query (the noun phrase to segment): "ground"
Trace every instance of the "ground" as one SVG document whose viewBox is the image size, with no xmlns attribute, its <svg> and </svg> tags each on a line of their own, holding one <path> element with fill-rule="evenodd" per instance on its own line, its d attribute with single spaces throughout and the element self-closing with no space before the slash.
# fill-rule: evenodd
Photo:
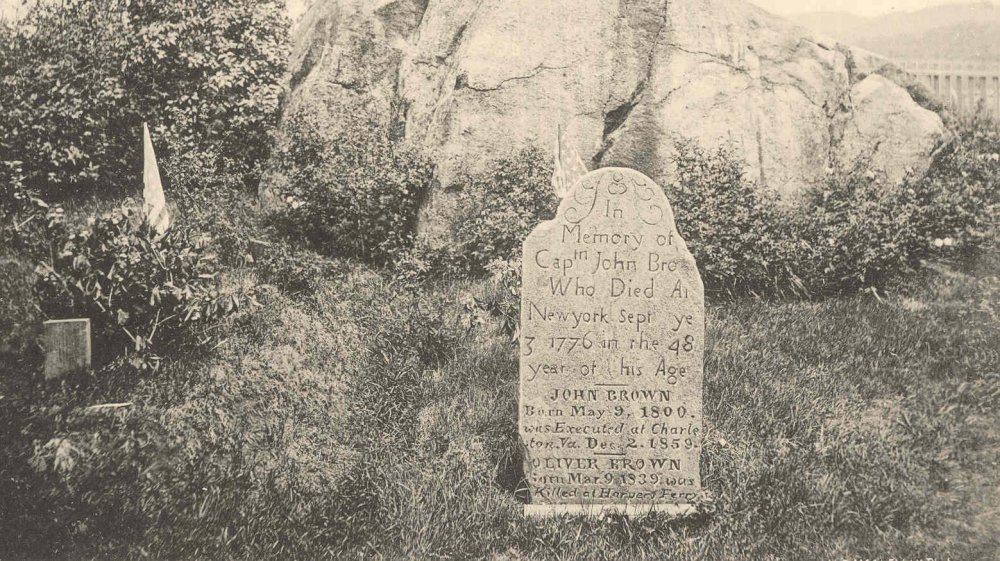
<svg viewBox="0 0 1000 561">
<path fill-rule="evenodd" d="M 0 431 L 5 447 L 0 463 L 0 558 L 371 559 L 814 559 L 871 558 L 1000 560 L 1000 497 L 1000 282 L 995 261 L 975 266 L 935 263 L 894 289 L 815 301 L 716 299 L 708 304 L 703 479 L 714 500 L 696 518 L 525 519 L 516 432 L 517 353 L 511 334 L 475 302 L 510 298 L 488 281 L 444 282 L 410 288 L 362 265 L 339 261 L 309 290 L 291 294 L 261 285 L 260 304 L 223 324 L 213 350 L 175 360 L 156 375 L 108 377 L 73 385 L 39 385 L 20 370 L 0 377 Z"/>
</svg>

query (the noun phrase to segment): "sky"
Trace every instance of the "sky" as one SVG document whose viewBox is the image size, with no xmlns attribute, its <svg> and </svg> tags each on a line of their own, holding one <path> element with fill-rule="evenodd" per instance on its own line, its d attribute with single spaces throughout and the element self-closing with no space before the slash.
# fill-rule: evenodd
<svg viewBox="0 0 1000 561">
<path fill-rule="evenodd" d="M 970 0 L 749 0 L 773 13 L 780 15 L 786 15 L 811 12 L 845 12 L 857 15 L 871 17 L 896 12 L 910 12 L 933 6 L 961 3 L 971 3 Z M 984 3 L 997 3 L 996 0 Z"/>
</svg>

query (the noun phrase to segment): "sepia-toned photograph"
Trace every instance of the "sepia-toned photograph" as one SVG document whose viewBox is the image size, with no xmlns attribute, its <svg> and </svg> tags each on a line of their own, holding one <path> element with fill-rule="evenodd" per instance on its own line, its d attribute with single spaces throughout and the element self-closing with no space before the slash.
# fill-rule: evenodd
<svg viewBox="0 0 1000 561">
<path fill-rule="evenodd" d="M 0 0 L 0 561 L 188 560 L 193 561 L 1000 561 L 1000 2 L 978 0 Z"/>
</svg>

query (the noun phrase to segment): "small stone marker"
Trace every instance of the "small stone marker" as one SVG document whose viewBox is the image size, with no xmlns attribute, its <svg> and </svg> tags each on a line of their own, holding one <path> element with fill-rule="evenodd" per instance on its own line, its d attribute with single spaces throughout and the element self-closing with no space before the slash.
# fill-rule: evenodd
<svg viewBox="0 0 1000 561">
<path fill-rule="evenodd" d="M 702 431 L 702 388 L 705 322 L 703 285 L 693 258 L 675 228 L 672 210 L 659 185 L 635 170 L 608 167 L 584 175 L 561 202 L 556 218 L 538 226 L 523 243 L 519 425 L 531 502 L 524 507 L 527 515 L 594 514 L 610 511 L 631 515 L 659 511 L 678 514 L 690 513 L 701 486 L 699 463 Z"/>
<path fill-rule="evenodd" d="M 70 374 L 91 369 L 91 331 L 89 319 L 45 320 L 43 344 L 45 351 L 44 371 L 46 380 L 62 378 Z"/>
</svg>

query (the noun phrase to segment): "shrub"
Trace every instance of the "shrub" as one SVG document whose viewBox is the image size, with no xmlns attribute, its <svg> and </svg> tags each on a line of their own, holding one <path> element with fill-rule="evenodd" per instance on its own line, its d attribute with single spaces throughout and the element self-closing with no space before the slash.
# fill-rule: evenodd
<svg viewBox="0 0 1000 561">
<path fill-rule="evenodd" d="M 286 236 L 304 241 L 325 255 L 355 257 L 377 264 L 385 264 L 412 246 L 419 207 L 433 180 L 434 169 L 430 160 L 418 150 L 403 145 L 390 137 L 388 129 L 365 116 L 338 129 L 302 112 L 290 116 L 285 126 L 291 141 L 277 150 L 276 159 L 280 167 L 289 172 L 287 192 L 281 193 L 281 207 L 270 216 L 270 223 Z"/>
<path fill-rule="evenodd" d="M 833 173 L 825 186 L 807 192 L 805 208 L 794 219 L 796 232 L 806 243 L 804 252 L 796 258 L 796 272 L 807 279 L 806 283 L 814 293 L 839 293 L 886 285 L 914 269 L 922 259 L 976 255 L 996 233 L 1000 191 L 1000 131 L 995 123 L 982 119 L 971 119 L 961 124 L 954 141 L 943 148 L 923 177 L 909 179 L 900 186 L 887 185 L 879 171 L 871 169 L 866 161 L 855 162 L 854 167 L 844 173 Z"/>
<path fill-rule="evenodd" d="M 114 43 L 123 35 L 120 22 L 99 7 L 100 2 L 68 2 L 64 4 L 42 1 L 32 7 L 20 24 L 0 23 L 0 78 L 4 95 L 0 97 L 0 152 L 6 157 L 24 162 L 25 180 L 33 189 L 48 189 L 57 184 L 64 188 L 95 185 L 102 172 L 113 174 L 124 168 L 126 156 L 110 135 L 109 125 L 118 125 L 108 117 L 118 115 L 126 94 L 116 76 L 118 53 Z"/>
<path fill-rule="evenodd" d="M 190 2 L 163 2 L 156 0 L 131 0 L 116 7 L 129 25 L 122 74 L 124 84 L 139 117 L 157 123 L 158 137 L 164 138 L 173 153 L 209 150 L 226 161 L 218 169 L 230 172 L 250 173 L 257 162 L 267 158 L 271 130 L 277 125 L 289 47 L 289 23 L 285 0 L 218 0 Z"/>
<path fill-rule="evenodd" d="M 49 253 L 51 249 L 44 234 L 47 228 L 53 228 L 60 224 L 63 211 L 59 206 L 51 207 L 26 185 L 22 161 L 1 161 L 0 166 L 0 247 L 7 251 L 30 257 L 38 258 Z"/>
<path fill-rule="evenodd" d="M 491 290 L 485 294 L 483 298 L 474 298 L 466 305 L 472 313 L 485 313 L 495 319 L 501 332 L 515 340 L 519 337 L 519 332 L 522 260 L 518 258 L 507 261 L 494 261 L 489 266 Z"/>
<path fill-rule="evenodd" d="M 998 233 L 1000 210 L 1000 124 L 990 118 L 974 117 L 962 122 L 956 132 L 956 139 L 939 153 L 928 173 L 917 184 L 917 188 L 927 196 L 928 211 L 919 216 L 918 227 L 930 241 L 951 237 L 954 241 L 951 246 L 966 256 L 973 255 L 995 240 Z"/>
<path fill-rule="evenodd" d="M 256 197 L 246 192 L 240 174 L 232 172 L 222 172 L 215 169 L 214 153 L 186 152 L 165 160 L 162 167 L 164 177 L 169 179 L 169 186 L 165 189 L 169 205 L 175 205 L 174 212 L 177 218 L 189 224 L 197 224 L 200 230 L 211 238 L 211 250 L 217 254 L 222 265 L 230 267 L 241 267 L 248 263 L 253 244 L 261 236 Z"/>
<path fill-rule="evenodd" d="M 920 217 L 929 211 L 929 192 L 919 192 L 911 186 L 888 186 L 880 174 L 870 170 L 862 164 L 844 174 L 834 174 L 826 186 L 806 192 L 805 207 L 794 218 L 796 231 L 805 244 L 794 265 L 796 273 L 801 276 L 812 293 L 831 293 L 848 292 L 883 284 L 914 266 L 928 247 L 925 235 L 919 227 Z"/>
<path fill-rule="evenodd" d="M 39 360 L 38 338 L 40 325 L 37 308 L 32 293 L 34 263 L 51 254 L 52 248 L 45 234 L 47 229 L 60 229 L 64 213 L 60 207 L 50 207 L 25 185 L 21 162 L 0 162 L 0 371 L 30 371 Z"/>
<path fill-rule="evenodd" d="M 393 265 L 392 275 L 394 280 L 409 289 L 416 289 L 428 280 L 444 278 L 464 278 L 468 276 L 471 268 L 468 257 L 461 247 L 453 243 L 436 242 L 426 239 L 417 239 L 413 247 L 400 256 Z"/>
<path fill-rule="evenodd" d="M 473 274 L 484 274 L 491 262 L 519 259 L 523 241 L 538 223 L 554 218 L 559 203 L 550 184 L 552 168 L 545 152 L 536 146 L 528 146 L 513 154 L 490 161 L 482 172 L 465 174 L 457 183 L 461 189 L 457 206 L 464 211 L 455 221 L 454 236 L 466 257 Z"/>
<path fill-rule="evenodd" d="M 167 349 L 180 351 L 194 343 L 198 326 L 231 312 L 241 304 L 241 296 L 220 293 L 217 278 L 218 270 L 213 257 L 206 253 L 204 240 L 195 240 L 189 231 L 176 224 L 161 237 L 146 225 L 143 216 L 126 205 L 89 222 L 88 228 L 66 234 L 60 249 L 50 262 L 39 266 L 36 287 L 43 313 L 50 317 L 91 317 L 95 348 L 105 353 L 94 358 L 98 365 L 121 358 L 140 369 L 155 369 Z M 62 230 L 56 230 L 56 237 L 63 236 Z"/>
<path fill-rule="evenodd" d="M 779 207 L 779 195 L 762 188 L 745 177 L 742 162 L 736 155 L 732 146 L 723 146 L 714 151 L 705 150 L 689 139 L 676 142 L 675 162 L 677 170 L 677 182 L 665 185 L 664 189 L 674 211 L 677 227 L 695 257 L 708 290 L 745 291 L 764 291 L 786 286 L 792 277 L 789 273 L 789 259 L 794 248 L 788 224 Z"/>
<path fill-rule="evenodd" d="M 32 357 L 32 336 L 37 334 L 37 313 L 34 308 L 31 289 L 33 277 L 32 268 L 27 262 L 0 250 L 0 293 L 3 297 L 0 301 L 0 372 L 11 364 L 15 364 Z"/>
<path fill-rule="evenodd" d="M 309 296 L 324 285 L 324 281 L 337 271 L 336 263 L 306 248 L 297 247 L 285 239 L 275 241 L 259 241 L 255 253 L 255 270 L 262 283 L 270 284 L 292 296 L 304 295 Z"/>
<path fill-rule="evenodd" d="M 776 196 L 744 178 L 742 164 L 729 146 L 709 152 L 686 140 L 676 144 L 677 183 L 664 186 L 677 215 L 678 228 L 695 256 L 707 288 L 735 292 L 775 293 L 790 292 L 805 295 L 845 293 L 892 283 L 913 269 L 922 259 L 948 256 L 957 250 L 974 253 L 996 231 L 1000 172 L 1000 137 L 995 125 L 981 121 L 966 124 L 956 141 L 943 149 L 924 178 L 911 179 L 899 186 L 888 185 L 881 172 L 862 159 L 845 171 L 832 171 L 824 183 L 806 191 L 802 203 L 790 209 Z"/>
<path fill-rule="evenodd" d="M 190 224 L 198 224 L 201 231 L 210 237 L 209 250 L 218 255 L 221 267 L 253 273 L 260 283 L 273 285 L 289 294 L 311 294 L 331 272 L 333 263 L 328 259 L 294 241 L 277 236 L 268 228 L 259 211 L 259 199 L 245 191 L 238 173 L 222 173 L 214 170 L 211 154 L 189 152 L 164 161 L 165 177 L 170 177 L 169 197 L 176 202 L 175 215 Z"/>
<path fill-rule="evenodd" d="M 266 154 L 269 129 L 276 123 L 288 43 L 284 1 L 216 0 L 201 2 L 166 2 L 122 0 L 43 0 L 33 4 L 21 22 L 0 24 L 0 147 L 0 154 L 23 162 L 27 185 L 47 196 L 78 194 L 102 186 L 114 188 L 132 184 L 137 177 L 140 124 L 148 120 L 157 137 L 165 140 L 162 155 L 193 151 L 212 151 L 218 168 L 246 173 Z"/>
</svg>

